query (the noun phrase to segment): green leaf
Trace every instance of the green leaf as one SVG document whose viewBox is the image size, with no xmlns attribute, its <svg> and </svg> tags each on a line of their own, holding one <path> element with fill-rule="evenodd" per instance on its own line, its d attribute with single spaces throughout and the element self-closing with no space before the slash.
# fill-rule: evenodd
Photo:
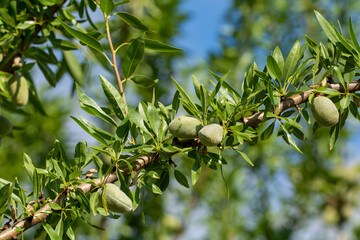
<svg viewBox="0 0 360 240">
<path fill-rule="evenodd" d="M 73 36 L 78 39 L 85 44 L 101 52 L 103 52 L 104 51 L 102 46 L 96 39 L 89 35 L 74 29 L 69 26 L 65 23 L 59 18 L 58 19 L 63 27 L 68 32 Z"/>
<path fill-rule="evenodd" d="M 30 157 L 25 153 L 23 155 L 23 160 L 25 169 L 27 172 L 28 176 L 29 176 L 31 181 L 32 181 L 33 175 L 33 171 L 34 173 L 35 168 Z"/>
<path fill-rule="evenodd" d="M 88 154 L 88 150 L 86 142 L 79 142 L 76 146 L 75 148 L 74 161 L 76 165 L 81 167 L 86 161 L 86 155 Z"/>
<path fill-rule="evenodd" d="M 7 208 L 7 203 L 9 199 L 10 201 L 10 195 L 11 185 L 10 183 L 5 185 L 0 189 L 0 214 L 4 212 Z"/>
<path fill-rule="evenodd" d="M 284 81 L 287 81 L 297 64 L 300 52 L 300 40 L 299 38 L 293 46 L 290 52 L 285 61 L 284 65 L 283 74 L 282 74 Z"/>
<path fill-rule="evenodd" d="M 248 156 L 243 152 L 235 149 L 235 151 L 239 153 L 243 158 L 245 160 L 253 167 L 254 165 Z"/>
<path fill-rule="evenodd" d="M 144 52 L 144 47 L 145 43 L 143 34 L 141 36 L 135 39 L 127 49 L 123 58 L 122 65 L 122 70 L 125 77 L 128 78 L 132 75 L 136 68 L 138 64 L 141 60 L 143 56 Z"/>
<path fill-rule="evenodd" d="M 80 105 L 81 108 L 85 111 L 95 116 L 97 116 L 99 117 L 110 124 L 117 126 L 117 124 L 115 120 L 108 115 L 100 108 L 96 102 L 85 94 L 81 89 L 77 83 L 76 86 L 76 87 L 79 99 Z"/>
<path fill-rule="evenodd" d="M 70 239 L 71 240 L 75 240 L 75 235 L 71 227 L 72 226 L 69 226 L 66 232 L 66 234 Z"/>
<path fill-rule="evenodd" d="M 47 64 L 40 60 L 37 60 L 37 63 L 40 69 L 44 75 L 46 79 L 51 86 L 55 87 L 56 83 L 56 77 L 54 72 L 49 68 Z"/>
<path fill-rule="evenodd" d="M 39 0 L 40 3 L 45 6 L 53 6 L 57 4 L 61 4 L 61 1 L 57 0 Z"/>
<path fill-rule="evenodd" d="M 58 48 L 65 51 L 70 50 L 75 50 L 79 49 L 79 46 L 69 41 L 67 41 L 62 39 L 58 39 L 51 37 L 49 37 L 49 39 L 51 42 L 53 46 L 53 47 Z"/>
<path fill-rule="evenodd" d="M 8 13 L 7 14 L 8 10 L 4 8 L 0 8 L 0 20 L 1 20 L 8 25 L 14 28 L 16 27 L 16 23 L 13 17 L 11 17 Z"/>
<path fill-rule="evenodd" d="M 64 226 L 64 221 L 62 217 L 62 215 L 55 229 L 55 231 L 58 235 L 59 236 L 63 236 Z"/>
<path fill-rule="evenodd" d="M 36 168 L 35 170 L 34 168 L 32 180 L 33 190 L 33 196 L 35 201 L 37 201 L 39 195 L 40 187 L 39 178 L 37 172 Z"/>
<path fill-rule="evenodd" d="M 124 22 L 133 27 L 144 31 L 150 31 L 150 30 L 140 19 L 133 15 L 129 13 L 125 12 L 118 12 L 120 13 L 116 13 Z"/>
<path fill-rule="evenodd" d="M 275 60 L 276 61 L 278 66 L 281 69 L 279 70 L 283 70 L 284 66 L 284 59 L 281 51 L 279 47 L 280 46 L 276 46 L 276 48 L 274 50 L 273 55 L 272 55 Z"/>
<path fill-rule="evenodd" d="M 69 178 L 70 180 L 78 177 L 83 173 L 81 170 L 79 170 L 72 172 L 69 176 Z"/>
<path fill-rule="evenodd" d="M 226 74 L 219 79 L 215 79 L 217 80 L 217 83 L 214 90 L 211 94 L 210 99 L 214 99 L 220 90 L 225 79 L 226 79 L 230 72 L 227 72 Z"/>
<path fill-rule="evenodd" d="M 294 149 L 301 153 L 302 153 L 300 149 L 297 147 L 296 143 L 289 132 L 283 124 L 281 124 L 281 122 L 277 120 L 279 123 L 281 127 L 285 134 L 284 136 L 287 141 L 287 143 L 291 145 Z"/>
<path fill-rule="evenodd" d="M 331 151 L 334 147 L 336 142 L 339 135 L 340 129 L 340 124 L 336 124 L 336 125 L 331 127 L 330 134 L 329 142 L 330 148 Z"/>
<path fill-rule="evenodd" d="M 345 97 L 340 100 L 340 106 L 342 110 L 343 108 L 343 110 L 349 107 L 350 103 L 350 99 L 349 97 Z"/>
<path fill-rule="evenodd" d="M 282 73 L 276 61 L 273 57 L 274 56 L 269 55 L 267 58 L 266 65 L 269 72 L 272 78 L 275 79 L 281 80 L 281 77 Z"/>
<path fill-rule="evenodd" d="M 317 19 L 323 30 L 330 41 L 331 41 L 335 46 L 338 41 L 339 43 L 339 40 L 333 26 L 328 22 L 327 21 L 319 12 L 315 10 L 314 12 L 315 12 Z"/>
<path fill-rule="evenodd" d="M 49 205 L 51 208 L 51 209 L 56 210 L 61 210 L 62 209 L 61 206 L 56 203 L 50 202 Z"/>
<path fill-rule="evenodd" d="M 114 10 L 115 6 L 113 1 L 111 0 L 100 0 L 100 8 L 102 11 L 102 12 L 107 14 L 108 15 Z"/>
<path fill-rule="evenodd" d="M 148 103 L 147 110 L 147 119 L 150 125 L 150 126 L 155 133 L 159 140 L 160 135 L 159 130 L 160 132 L 160 128 L 161 118 L 156 108 L 152 103 Z"/>
<path fill-rule="evenodd" d="M 187 101 L 190 107 L 189 111 L 195 116 L 200 119 L 201 117 L 195 104 L 187 94 L 185 90 L 179 85 L 173 77 L 171 77 L 178 90 L 181 94 Z"/>
<path fill-rule="evenodd" d="M 335 74 L 344 88 L 346 89 L 345 82 L 343 78 L 342 74 L 340 70 L 337 66 L 334 66 L 333 69 L 335 73 Z"/>
<path fill-rule="evenodd" d="M 192 80 L 195 91 L 196 94 L 199 99 L 200 99 L 200 83 L 194 74 L 193 76 L 192 74 Z"/>
<path fill-rule="evenodd" d="M 141 117 L 139 113 L 134 110 L 131 106 L 128 106 L 128 108 L 129 120 L 133 123 L 143 131 L 148 134 L 151 135 L 147 128 L 145 127 L 143 118 Z"/>
<path fill-rule="evenodd" d="M 353 30 L 352 22 L 351 20 L 351 16 L 349 19 L 349 31 L 351 39 L 355 47 L 358 54 L 360 54 L 360 47 L 355 34 Z"/>
<path fill-rule="evenodd" d="M 355 118 L 359 121 L 360 121 L 360 115 L 359 110 L 355 103 L 352 101 L 351 100 L 349 107 L 350 111 Z"/>
<path fill-rule="evenodd" d="M 180 104 L 180 92 L 177 90 L 174 95 L 172 102 L 172 106 L 173 114 L 174 112 L 173 118 L 175 118 L 175 116 L 179 108 Z"/>
<path fill-rule="evenodd" d="M 189 188 L 189 184 L 187 179 L 183 173 L 175 169 L 174 172 L 175 179 L 179 182 L 178 183 L 187 188 Z"/>
<path fill-rule="evenodd" d="M 115 110 L 116 106 L 119 107 L 120 110 L 122 114 L 123 115 L 118 117 L 122 120 L 124 115 L 125 117 L 126 106 L 119 92 L 106 78 L 101 75 L 99 75 L 100 81 L 104 92 L 107 98 Z"/>
<path fill-rule="evenodd" d="M 151 191 L 155 194 L 160 194 L 161 196 L 162 192 L 161 189 L 156 185 L 153 183 L 151 185 Z"/>
<path fill-rule="evenodd" d="M 98 199 L 99 191 L 95 191 L 97 192 L 92 193 L 90 199 L 90 207 L 93 214 L 95 216 L 97 215 L 97 211 Z"/>
<path fill-rule="evenodd" d="M 69 69 L 69 72 L 72 77 L 78 84 L 82 85 L 84 82 L 84 72 L 80 64 L 79 63 L 78 58 L 74 55 L 72 51 L 63 51 L 63 56 L 66 63 Z"/>
<path fill-rule="evenodd" d="M 47 223 L 43 222 L 43 224 L 42 225 L 45 230 L 49 236 L 51 240 L 61 240 L 61 239 L 55 230 Z"/>
<path fill-rule="evenodd" d="M 206 121 L 207 117 L 208 109 L 210 105 L 209 94 L 209 93 L 207 89 L 204 85 L 201 85 L 200 88 L 200 96 L 201 104 L 203 112 L 204 118 Z"/>
<path fill-rule="evenodd" d="M 281 118 L 290 125 L 296 128 L 302 128 L 302 127 L 299 123 L 294 120 L 290 118 L 284 117 L 285 118 Z"/>
<path fill-rule="evenodd" d="M 161 42 L 157 40 L 154 40 L 145 38 L 145 48 L 148 49 L 160 52 L 176 52 L 183 51 L 183 49 L 176 48 L 172 46 Z"/>
<path fill-rule="evenodd" d="M 193 166 L 191 170 L 191 181 L 193 186 L 195 185 L 200 176 L 201 170 L 201 166 L 200 162 L 198 158 L 196 158 Z"/>
<path fill-rule="evenodd" d="M 130 78 L 131 82 L 132 81 L 137 85 L 140 87 L 147 88 L 153 87 L 158 83 L 159 79 L 156 79 L 154 80 L 146 76 L 142 75 L 135 75 Z"/>
</svg>

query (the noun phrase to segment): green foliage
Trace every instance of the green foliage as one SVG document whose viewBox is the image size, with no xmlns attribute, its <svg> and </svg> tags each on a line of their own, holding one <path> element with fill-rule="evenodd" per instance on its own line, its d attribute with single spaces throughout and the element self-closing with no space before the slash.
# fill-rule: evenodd
<svg viewBox="0 0 360 240">
<path fill-rule="evenodd" d="M 103 228 L 89 223 L 89 215 L 99 215 L 116 219 L 118 215 L 107 212 L 122 213 L 144 206 L 144 191 L 161 196 L 169 185 L 171 171 L 178 183 L 187 188 L 191 187 L 186 176 L 172 160 L 178 156 L 187 156 L 186 169 L 191 176 L 191 184 L 195 185 L 201 178 L 201 173 L 219 169 L 225 181 L 223 166 L 228 164 L 225 152 L 239 153 L 251 166 L 255 166 L 243 149 L 244 145 L 257 145 L 259 141 L 275 136 L 282 137 L 285 142 L 301 153 L 301 148 L 295 138 L 305 141 L 306 137 L 302 130 L 303 119 L 310 124 L 307 101 L 316 102 L 315 94 L 327 94 L 333 97 L 336 104 L 334 111 L 340 111 L 340 119 L 330 130 L 329 143 L 332 150 L 350 112 L 360 120 L 357 104 L 359 85 L 354 79 L 360 68 L 359 62 L 360 48 L 350 21 L 349 29 L 350 39 L 345 37 L 342 32 L 328 22 L 319 12 L 315 12 L 318 21 L 328 39 L 326 43 L 317 43 L 306 36 L 306 43 L 301 44 L 301 39 L 297 40 L 285 59 L 278 45 L 266 59 L 266 67 L 261 71 L 254 62 L 245 74 L 240 92 L 233 87 L 227 74 L 220 76 L 211 71 L 212 80 L 201 82 L 193 75 L 192 80 L 195 91 L 194 97 L 173 78 L 174 84 L 177 90 L 172 101 L 168 106 L 156 101 L 156 91 L 152 92 L 152 101 L 141 101 L 135 106 L 128 105 L 126 98 L 128 79 L 142 87 L 154 88 L 158 82 L 151 76 L 138 74 L 139 67 L 148 54 L 147 50 L 170 53 L 182 51 L 154 38 L 156 31 L 145 25 L 141 19 L 127 12 L 117 12 L 117 7 L 126 3 L 109 0 L 72 2 L 64 8 L 65 1 L 42 0 L 30 8 L 28 1 L 21 2 L 14 9 L 10 0 L 8 9 L 0 8 L 1 50 L 6 56 L 0 63 L 1 77 L 1 103 L 10 111 L 26 114 L 25 110 L 16 107 L 10 98 L 13 93 L 4 87 L 12 73 L 19 72 L 29 80 L 30 104 L 44 114 L 29 72 L 36 63 L 51 86 L 56 86 L 64 72 L 69 72 L 74 80 L 73 85 L 77 92 L 80 107 L 110 129 L 106 130 L 79 114 L 79 118 L 71 117 L 82 129 L 99 142 L 98 146 L 89 146 L 84 142 L 77 143 L 73 157 L 68 154 L 60 141 L 56 140 L 44 160 L 45 167 L 38 167 L 27 153 L 23 157 L 23 165 L 31 181 L 33 189 L 30 193 L 20 186 L 16 179 L 12 184 L 0 178 L 0 217 L 24 223 L 20 229 L 12 226 L 0 233 L 0 237 L 9 232 L 15 237 L 35 224 L 27 222 L 29 218 L 42 220 L 42 228 L 38 228 L 35 237 L 46 235 L 51 239 L 75 238 L 71 225 L 79 219 L 99 230 Z M 82 49 L 109 70 L 113 67 L 119 89 L 103 76 L 99 75 L 101 86 L 107 101 L 105 106 L 87 95 L 80 84 L 85 84 L 85 68 L 69 50 Z M 110 24 L 115 15 L 129 27 L 134 28 L 136 34 L 125 39 L 114 49 Z M 88 16 L 88 11 L 102 11 L 105 28 L 98 28 Z M 71 12 L 75 8 L 82 19 L 85 12 L 90 26 L 85 30 Z M 176 115 L 181 105 L 191 121 L 181 121 L 178 125 Z M 18 63 L 17 57 L 34 60 L 33 64 Z M 41 16 L 44 22 L 39 23 L 29 22 L 30 17 Z M 117 68 L 116 57 L 120 57 L 122 73 Z M 52 51 L 52 47 L 59 49 L 62 60 Z M 78 39 L 83 47 L 73 42 L 73 38 Z M 120 189 L 111 183 L 119 180 Z M 49 64 L 57 66 L 57 72 L 53 71 Z M 110 158 L 108 166 L 101 158 Z M 316 120 L 323 125 L 317 115 L 313 113 Z M 95 168 L 85 172 L 87 165 Z M 53 17 L 56 11 L 60 11 L 57 17 Z M 19 16 L 15 10 L 21 10 Z M 224 182 L 228 192 L 228 183 Z M 53 47 L 47 46 L 50 41 Z M 288 109 L 296 106 L 296 110 Z M 106 190 L 98 190 L 104 186 Z M 314 125 L 315 130 L 320 126 Z"/>
</svg>

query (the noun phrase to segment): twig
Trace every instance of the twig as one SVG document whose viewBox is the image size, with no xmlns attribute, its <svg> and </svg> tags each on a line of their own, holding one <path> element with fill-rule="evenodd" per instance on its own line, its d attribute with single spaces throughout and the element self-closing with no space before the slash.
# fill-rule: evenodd
<svg viewBox="0 0 360 240">
<path fill-rule="evenodd" d="M 122 96 L 123 100 L 125 104 L 125 114 L 129 113 L 128 112 L 126 101 L 126 99 L 122 83 L 121 79 L 117 65 L 116 56 L 116 51 L 115 51 L 113 46 L 111 37 L 110 32 L 109 24 L 108 20 L 109 18 L 107 14 L 105 12 L 104 14 L 106 29 L 106 31 L 109 44 L 112 56 L 112 60 L 113 60 L 112 64 L 115 72 L 119 87 L 120 91 L 120 93 Z"/>
</svg>

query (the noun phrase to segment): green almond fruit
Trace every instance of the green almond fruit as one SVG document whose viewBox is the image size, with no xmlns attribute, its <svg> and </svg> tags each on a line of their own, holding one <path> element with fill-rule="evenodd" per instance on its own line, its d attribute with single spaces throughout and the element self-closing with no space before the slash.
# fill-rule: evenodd
<svg viewBox="0 0 360 240">
<path fill-rule="evenodd" d="M 13 101 L 19 106 L 24 106 L 27 104 L 29 96 L 29 93 L 27 81 L 24 76 L 15 75 L 17 76 L 12 77 L 10 81 L 9 82 L 8 88 L 9 92 L 12 97 Z"/>
<path fill-rule="evenodd" d="M 12 124 L 6 117 L 2 116 L 0 116 L 0 135 L 5 135 L 9 133 L 10 131 L 11 133 L 12 128 Z"/>
<path fill-rule="evenodd" d="M 104 195 L 108 210 L 117 213 L 123 213 L 128 212 L 132 210 L 132 202 L 130 198 L 114 184 L 110 183 L 106 183 L 108 184 L 105 184 L 106 188 Z M 101 203 L 101 198 L 103 190 L 102 188 L 99 192 L 99 200 Z"/>
<path fill-rule="evenodd" d="M 182 116 L 177 118 L 170 122 L 169 126 L 169 130 L 171 134 L 174 134 L 179 127 L 180 127 L 179 131 L 176 133 L 176 137 L 183 139 L 192 139 L 196 137 L 199 131 L 202 127 L 200 120 L 194 117 L 188 116 Z"/>
<path fill-rule="evenodd" d="M 337 109 L 334 103 L 328 98 L 324 96 L 319 96 L 314 98 L 313 102 L 311 105 L 311 111 L 314 118 L 320 125 L 325 127 L 329 127 L 333 126 L 338 123 L 339 119 L 339 114 Z"/>
<path fill-rule="evenodd" d="M 223 128 L 221 125 L 217 124 L 211 124 L 204 126 L 198 133 L 198 137 L 201 143 L 206 146 L 216 146 L 221 143 L 221 142 L 223 138 Z"/>
</svg>

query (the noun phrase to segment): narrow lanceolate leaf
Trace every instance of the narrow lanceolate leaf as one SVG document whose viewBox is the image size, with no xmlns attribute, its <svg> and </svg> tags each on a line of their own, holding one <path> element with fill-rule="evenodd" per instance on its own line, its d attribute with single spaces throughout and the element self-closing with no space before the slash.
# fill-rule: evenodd
<svg viewBox="0 0 360 240">
<path fill-rule="evenodd" d="M 269 72 L 272 78 L 275 79 L 281 80 L 281 77 L 282 73 L 276 61 L 273 56 L 269 55 L 267 58 L 266 65 Z"/>
<path fill-rule="evenodd" d="M 191 179 L 192 185 L 195 185 L 200 176 L 201 170 L 201 166 L 200 161 L 199 159 L 195 159 L 194 165 L 193 166 L 191 170 Z"/>
<path fill-rule="evenodd" d="M 91 114 L 99 117 L 105 121 L 115 126 L 117 126 L 117 125 L 116 121 L 104 112 L 93 99 L 89 97 L 82 91 L 80 87 L 76 84 L 76 88 L 78 93 L 79 98 L 80 106 L 83 110 Z"/>
<path fill-rule="evenodd" d="M 82 68 L 77 58 L 73 53 L 72 51 L 63 51 L 63 55 L 67 65 L 69 69 L 69 71 L 72 77 L 77 83 L 82 85 L 84 81 L 84 73 Z"/>
<path fill-rule="evenodd" d="M 336 34 L 336 32 L 333 27 L 319 12 L 315 11 L 316 16 L 318 21 L 325 33 L 329 40 L 335 45 L 339 40 Z"/>
<path fill-rule="evenodd" d="M 175 178 L 179 183 L 180 184 L 185 187 L 188 188 L 189 188 L 189 184 L 187 179 L 183 173 L 177 170 L 174 170 L 174 174 Z"/>
<path fill-rule="evenodd" d="M 125 77 L 127 78 L 132 75 L 141 59 L 142 59 L 144 52 L 144 47 L 145 43 L 143 34 L 141 36 L 135 39 L 127 49 L 123 58 L 122 66 L 122 70 Z"/>
<path fill-rule="evenodd" d="M 123 116 L 125 116 L 126 109 L 126 105 L 123 100 L 119 92 L 106 78 L 101 75 L 99 75 L 100 81 L 104 92 L 111 105 L 113 106 L 113 108 L 119 107 L 120 110 Z"/>
<path fill-rule="evenodd" d="M 195 104 L 183 88 L 177 83 L 175 79 L 171 77 L 178 90 L 181 94 L 187 101 L 191 108 L 192 109 L 188 109 L 193 113 L 193 115 L 199 118 L 201 118 L 201 117 L 199 113 Z"/>
<path fill-rule="evenodd" d="M 172 46 L 161 42 L 157 40 L 147 39 L 145 39 L 145 48 L 148 49 L 161 52 L 176 52 L 183 51 L 183 49 L 176 48 Z"/>
<path fill-rule="evenodd" d="M 155 80 L 143 75 L 136 75 L 130 78 L 130 80 L 134 82 L 137 85 L 141 87 L 147 88 L 155 86 L 158 83 L 159 79 L 155 79 Z"/>
<path fill-rule="evenodd" d="M 360 46 L 356 38 L 356 36 L 353 30 L 353 28 L 351 18 L 349 20 L 349 31 L 351 39 L 358 53 L 360 54 Z"/>
<path fill-rule="evenodd" d="M 16 23 L 14 19 L 15 18 L 13 18 L 6 12 L 9 11 L 5 8 L 0 8 L 0 20 L 1 20 L 8 25 L 14 28 L 16 27 Z"/>
<path fill-rule="evenodd" d="M 108 145 L 105 139 L 98 133 L 92 128 L 82 121 L 72 116 L 70 116 L 76 123 L 90 135 L 100 142 L 106 146 L 108 146 Z"/>
<path fill-rule="evenodd" d="M 54 72 L 49 68 L 47 64 L 40 60 L 37 60 L 37 63 L 40 69 L 44 75 L 46 79 L 51 86 L 55 87 L 56 83 L 56 77 Z"/>
<path fill-rule="evenodd" d="M 247 161 L 251 166 L 255 166 L 254 165 L 250 159 L 246 154 L 246 153 L 243 152 L 238 150 L 234 150 L 237 152 L 243 157 L 245 161 Z"/>
<path fill-rule="evenodd" d="M 32 181 L 33 175 L 33 171 L 34 173 L 35 168 L 30 157 L 25 153 L 23 155 L 23 160 L 25 169 L 27 172 L 28 176 L 29 176 L 31 181 Z"/>
<path fill-rule="evenodd" d="M 284 65 L 284 59 L 281 51 L 279 47 L 280 46 L 276 46 L 276 48 L 274 50 L 273 55 L 272 55 L 275 60 L 277 63 L 281 71 L 283 69 Z"/>
<path fill-rule="evenodd" d="M 284 81 L 286 81 L 290 76 L 297 64 L 300 52 L 300 40 L 301 39 L 297 40 L 286 59 L 284 65 L 283 73 L 282 74 Z"/>
<path fill-rule="evenodd" d="M 288 144 L 289 144 L 296 150 L 301 153 L 303 152 L 298 148 L 295 141 L 284 125 L 279 122 L 281 121 L 278 121 L 281 127 L 285 134 L 285 139 L 287 140 Z"/>
<path fill-rule="evenodd" d="M 49 236 L 51 240 L 61 240 L 61 239 L 57 233 L 49 224 L 45 223 L 43 223 L 43 227 Z"/>
<path fill-rule="evenodd" d="M 49 39 L 54 47 L 57 48 L 64 50 L 75 50 L 79 49 L 79 46 L 71 42 L 61 39 L 49 38 Z"/>
<path fill-rule="evenodd" d="M 9 184 L 11 183 L 7 184 L 0 189 L 0 214 L 6 210 L 7 208 L 7 203 L 9 199 L 10 193 L 11 187 L 10 189 L 11 184 Z"/>
<path fill-rule="evenodd" d="M 113 0 L 100 0 L 100 7 L 101 11 L 107 14 L 108 15 L 114 10 L 115 6 Z"/>
<path fill-rule="evenodd" d="M 124 22 L 133 27 L 144 31 L 150 31 L 150 30 L 140 19 L 133 15 L 125 12 L 118 12 L 120 13 L 116 13 Z"/>
<path fill-rule="evenodd" d="M 335 126 L 331 127 L 330 134 L 329 142 L 330 148 L 331 151 L 334 147 L 336 142 L 339 135 L 340 128 L 340 124 L 336 124 Z"/>
<path fill-rule="evenodd" d="M 85 44 L 101 52 L 103 51 L 103 48 L 101 44 L 93 37 L 77 30 L 72 28 L 65 23 L 60 19 L 58 17 L 58 19 L 63 27 L 68 32 L 73 36 Z"/>
</svg>

